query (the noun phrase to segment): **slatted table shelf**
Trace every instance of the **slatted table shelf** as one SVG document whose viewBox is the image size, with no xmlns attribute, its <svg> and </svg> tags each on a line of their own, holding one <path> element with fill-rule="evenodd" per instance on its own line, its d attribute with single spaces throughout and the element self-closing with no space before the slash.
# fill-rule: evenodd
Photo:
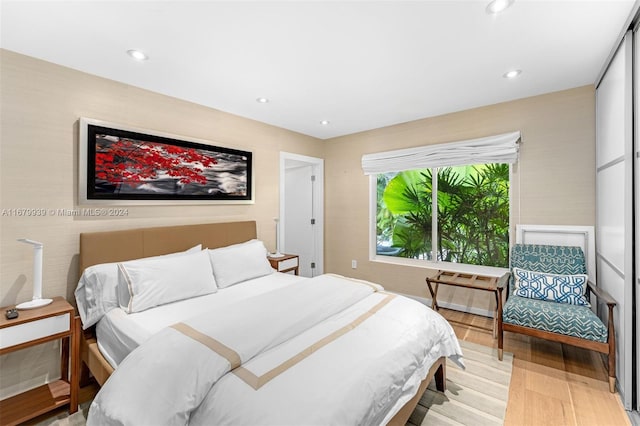
<svg viewBox="0 0 640 426">
<path fill-rule="evenodd" d="M 502 302 L 499 297 L 498 288 L 499 283 L 504 282 L 509 274 L 506 274 L 500 277 L 476 274 L 454 272 L 442 270 L 438 270 L 436 274 L 432 277 L 427 277 L 426 282 L 432 298 L 431 309 L 438 310 L 437 296 L 439 285 L 446 285 L 484 291 L 493 292 L 495 299 L 495 306 L 493 325 L 491 330 L 495 339 L 497 336 L 497 323 L 498 313 L 502 308 Z"/>
</svg>

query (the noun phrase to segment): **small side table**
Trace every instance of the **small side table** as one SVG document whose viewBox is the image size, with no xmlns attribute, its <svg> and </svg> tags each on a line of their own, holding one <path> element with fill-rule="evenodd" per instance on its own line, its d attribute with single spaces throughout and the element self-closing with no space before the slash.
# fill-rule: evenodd
<svg viewBox="0 0 640 426">
<path fill-rule="evenodd" d="M 279 272 L 287 273 L 293 271 L 295 275 L 299 275 L 299 256 L 291 254 L 285 254 L 280 257 L 268 257 L 271 267 L 275 269 Z"/>
<path fill-rule="evenodd" d="M 15 425 L 26 421 L 66 404 L 70 404 L 69 411 L 70 415 L 78 410 L 77 364 L 77 355 L 79 351 L 79 344 L 78 337 L 75 331 L 74 309 L 63 297 L 56 297 L 50 305 L 30 310 L 19 310 L 19 317 L 11 320 L 6 319 L 5 311 L 13 306 L 1 308 L 0 327 L 0 356 L 8 353 L 58 339 L 62 339 L 61 352 L 61 379 L 54 381 L 0 401 L 0 425 Z"/>
<path fill-rule="evenodd" d="M 501 277 L 494 277 L 475 274 L 457 273 L 448 271 L 438 270 L 435 276 L 426 278 L 427 286 L 432 298 L 432 309 L 436 310 L 440 309 L 437 303 L 437 293 L 440 284 L 466 288 L 470 289 L 488 291 L 494 293 L 496 304 L 492 332 L 495 339 L 497 336 L 497 324 L 498 316 L 502 311 L 502 302 L 499 296 L 498 287 L 503 286 L 509 276 L 509 272 Z"/>
</svg>

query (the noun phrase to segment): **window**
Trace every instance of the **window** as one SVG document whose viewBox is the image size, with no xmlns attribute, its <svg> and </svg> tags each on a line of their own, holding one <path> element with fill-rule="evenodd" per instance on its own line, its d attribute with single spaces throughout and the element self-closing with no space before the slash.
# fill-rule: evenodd
<svg viewBox="0 0 640 426">
<path fill-rule="evenodd" d="M 377 255 L 433 260 L 462 263 L 476 265 L 507 267 L 509 246 L 509 202 L 510 166 L 505 163 L 490 163 L 474 165 L 421 169 L 377 174 L 376 249 Z"/>
<path fill-rule="evenodd" d="M 520 131 L 487 137 L 362 155 L 363 172 L 375 179 L 375 212 L 375 255 L 429 260 L 498 267 L 508 267 L 510 202 L 510 165 L 517 162 L 521 138 Z"/>
</svg>

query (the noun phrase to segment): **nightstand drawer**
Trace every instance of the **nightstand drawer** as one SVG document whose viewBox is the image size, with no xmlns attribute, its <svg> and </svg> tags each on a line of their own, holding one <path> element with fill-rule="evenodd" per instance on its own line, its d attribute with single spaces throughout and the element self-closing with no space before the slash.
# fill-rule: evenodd
<svg viewBox="0 0 640 426">
<path fill-rule="evenodd" d="M 284 254 L 277 257 L 268 257 L 269 262 L 272 268 L 277 270 L 279 272 L 283 272 L 285 273 L 290 272 L 294 272 L 295 275 L 298 275 L 299 260 L 299 256 L 294 254 Z"/>
<path fill-rule="evenodd" d="M 293 257 L 295 258 L 286 259 L 278 262 L 278 271 L 281 271 L 293 268 L 298 267 L 298 257 Z"/>
<path fill-rule="evenodd" d="M 13 326 L 0 329 L 0 349 L 4 349 L 10 347 L 61 333 L 69 331 L 71 322 L 69 313 L 59 315 L 45 318 L 20 324 Z"/>
</svg>

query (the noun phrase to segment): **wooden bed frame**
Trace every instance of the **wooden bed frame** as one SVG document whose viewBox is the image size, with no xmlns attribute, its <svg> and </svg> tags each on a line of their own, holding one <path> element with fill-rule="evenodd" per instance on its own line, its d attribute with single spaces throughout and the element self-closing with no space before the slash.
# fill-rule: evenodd
<svg viewBox="0 0 640 426">
<path fill-rule="evenodd" d="M 117 262 L 183 251 L 199 244 L 207 248 L 218 248 L 256 238 L 256 221 L 251 221 L 173 226 L 135 229 L 106 232 L 81 233 L 79 262 L 80 276 L 87 267 L 102 263 Z M 114 370 L 98 349 L 94 326 L 84 331 L 79 317 L 75 318 L 76 333 L 80 336 L 79 354 L 74 355 L 82 361 L 77 363 L 79 370 L 75 376 L 80 378 L 80 383 L 86 383 L 90 372 L 99 384 L 103 385 Z M 431 380 L 435 377 L 438 390 L 444 391 L 446 380 L 445 358 L 440 358 L 434 363 L 416 395 L 390 420 L 389 425 L 404 425 L 408 419 Z"/>
</svg>

